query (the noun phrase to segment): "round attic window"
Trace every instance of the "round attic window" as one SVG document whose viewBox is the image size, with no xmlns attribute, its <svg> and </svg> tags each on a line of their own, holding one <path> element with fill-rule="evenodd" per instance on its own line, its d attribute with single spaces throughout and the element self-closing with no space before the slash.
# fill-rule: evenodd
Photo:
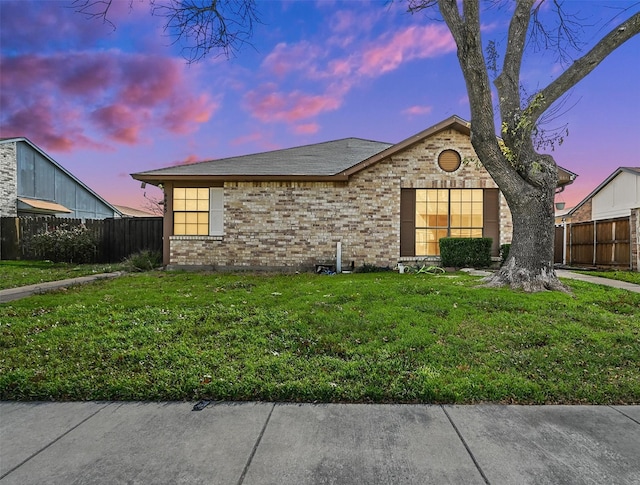
<svg viewBox="0 0 640 485">
<path fill-rule="evenodd" d="M 438 157 L 438 164 L 440 168 L 444 171 L 449 172 L 453 172 L 457 170 L 461 164 L 461 158 L 459 153 L 454 150 L 448 149 L 441 152 Z"/>
</svg>

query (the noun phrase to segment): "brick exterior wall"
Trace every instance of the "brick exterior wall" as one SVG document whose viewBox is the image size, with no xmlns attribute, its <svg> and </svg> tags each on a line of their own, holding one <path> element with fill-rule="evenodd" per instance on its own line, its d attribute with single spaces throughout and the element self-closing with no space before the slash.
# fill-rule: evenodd
<svg viewBox="0 0 640 485">
<path fill-rule="evenodd" d="M 571 222 L 574 223 L 592 221 L 592 199 L 587 200 L 581 207 L 572 214 L 571 218 Z"/>
<path fill-rule="evenodd" d="M 16 142 L 9 142 L 0 144 L 0 217 L 17 217 L 17 151 Z"/>
<path fill-rule="evenodd" d="M 348 182 L 226 182 L 224 186 L 224 237 L 171 236 L 170 241 L 169 264 L 173 266 L 201 265 L 221 269 L 255 268 L 310 269 L 316 263 L 335 260 L 336 244 L 342 242 L 342 264 L 393 266 L 398 262 L 400 251 L 400 188 L 497 188 L 487 172 L 473 162 L 464 164 L 456 173 L 443 172 L 437 165 L 438 154 L 445 149 L 456 149 L 463 158 L 476 157 L 468 137 L 454 130 L 447 130 L 352 175 Z M 512 226 L 510 212 L 502 196 L 500 206 L 501 228 L 501 243 L 510 242 Z"/>
</svg>

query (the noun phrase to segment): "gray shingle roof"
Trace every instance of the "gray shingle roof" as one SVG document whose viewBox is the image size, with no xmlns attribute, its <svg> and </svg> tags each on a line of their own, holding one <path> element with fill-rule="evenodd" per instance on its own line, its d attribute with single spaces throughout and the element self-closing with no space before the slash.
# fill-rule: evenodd
<svg viewBox="0 0 640 485">
<path fill-rule="evenodd" d="M 248 155 L 227 158 L 171 167 L 134 174 L 141 176 L 275 176 L 329 176 L 338 174 L 380 152 L 392 146 L 392 144 L 355 138 L 346 138 L 338 140 Z"/>
</svg>

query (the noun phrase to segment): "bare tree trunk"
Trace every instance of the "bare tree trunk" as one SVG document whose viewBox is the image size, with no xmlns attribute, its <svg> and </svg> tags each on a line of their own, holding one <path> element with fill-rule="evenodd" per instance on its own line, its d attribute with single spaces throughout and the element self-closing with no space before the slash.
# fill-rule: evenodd
<svg viewBox="0 0 640 485">
<path fill-rule="evenodd" d="M 506 285 L 529 292 L 548 290 L 568 291 L 558 279 L 553 266 L 554 250 L 555 219 L 553 205 L 554 190 L 536 187 L 531 187 L 525 193 L 505 194 L 509 202 L 513 220 L 513 238 L 508 258 L 502 268 L 492 276 L 485 280 L 487 286 L 493 287 Z"/>
</svg>

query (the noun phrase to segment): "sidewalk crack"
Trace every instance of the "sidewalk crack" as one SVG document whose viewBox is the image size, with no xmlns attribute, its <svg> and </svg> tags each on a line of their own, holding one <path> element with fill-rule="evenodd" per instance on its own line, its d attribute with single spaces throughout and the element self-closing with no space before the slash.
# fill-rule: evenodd
<svg viewBox="0 0 640 485">
<path fill-rule="evenodd" d="M 627 414 L 617 407 L 611 406 L 613 405 L 608 405 L 608 407 L 621 414 L 635 423 L 640 425 L 640 422 L 631 416 Z"/>
<path fill-rule="evenodd" d="M 105 408 L 111 404 L 109 403 L 104 404 L 104 405 L 71 428 L 66 431 L 49 443 L 40 449 L 35 452 L 18 464 L 0 476 L 0 480 L 1 480 L 32 459 L 50 447 L 54 444 L 86 422 L 97 414 Z"/>
<path fill-rule="evenodd" d="M 484 481 L 486 485 L 490 485 L 490 483 L 482 469 L 465 440 L 458 428 L 455 424 L 453 420 L 443 405 L 440 406 L 459 438 L 473 462 Z"/>
<path fill-rule="evenodd" d="M 257 450 L 270 420 L 272 414 L 275 408 L 275 404 L 274 402 L 270 411 L 259 435 L 254 445 L 251 453 L 249 457 L 241 475 L 236 485 L 242 485 Z"/>
</svg>

